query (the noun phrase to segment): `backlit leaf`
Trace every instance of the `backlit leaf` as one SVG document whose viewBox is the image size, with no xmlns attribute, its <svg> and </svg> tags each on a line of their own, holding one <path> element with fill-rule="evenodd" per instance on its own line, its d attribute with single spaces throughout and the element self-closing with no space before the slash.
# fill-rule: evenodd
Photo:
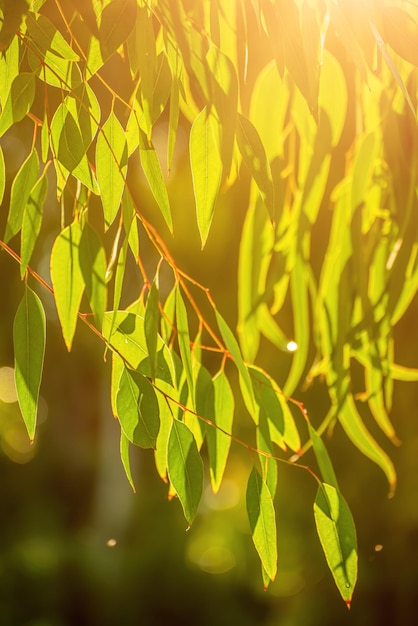
<svg viewBox="0 0 418 626">
<path fill-rule="evenodd" d="M 209 466 L 212 489 L 216 493 L 220 488 L 228 457 L 231 441 L 232 428 L 234 413 L 234 396 L 227 378 L 222 369 L 213 379 L 213 393 L 207 395 L 207 406 L 205 416 L 212 421 L 218 428 L 208 425 L 206 429 L 206 436 L 209 458 Z"/>
<path fill-rule="evenodd" d="M 85 223 L 80 241 L 79 252 L 79 263 L 85 286 L 86 294 L 97 325 L 99 329 L 102 327 L 103 317 L 106 306 L 106 286 L 105 282 L 106 268 L 106 258 L 104 249 L 96 230 L 89 223 Z"/>
<path fill-rule="evenodd" d="M 136 492 L 136 490 L 132 474 L 129 451 L 130 445 L 129 439 L 127 438 L 122 429 L 121 428 L 120 449 L 120 454 L 125 473 L 131 486 L 134 493 Z"/>
<path fill-rule="evenodd" d="M 40 298 L 25 284 L 25 291 L 16 313 L 13 325 L 13 336 L 16 390 L 20 409 L 31 441 L 34 439 L 38 405 L 39 391 L 42 375 L 46 336 L 46 321 L 45 314 Z"/>
<path fill-rule="evenodd" d="M 10 206 L 4 239 L 7 242 L 18 233 L 22 225 L 24 211 L 32 189 L 36 182 L 38 175 L 39 161 L 36 149 L 32 150 L 18 171 L 12 183 L 10 199 Z"/>
<path fill-rule="evenodd" d="M 186 520 L 191 525 L 196 515 L 199 505 L 203 489 L 203 464 L 197 448 L 195 440 L 190 430 L 184 423 L 174 419 L 172 425 L 169 437 L 167 458 L 168 464 L 168 472 L 169 478 L 181 502 Z"/>
<path fill-rule="evenodd" d="M 35 95 L 35 79 L 33 73 L 21 72 L 14 79 L 0 117 L 0 136 L 14 124 L 23 119 L 30 109 L 33 103 Z"/>
<path fill-rule="evenodd" d="M 314 508 L 314 513 L 317 530 L 326 559 L 340 593 L 347 605 L 350 606 L 357 578 L 357 543 L 354 522 L 349 508 L 345 500 L 335 487 L 324 483 L 318 487 Z"/>
<path fill-rule="evenodd" d="M 237 134 L 237 142 L 244 161 L 248 168 L 259 190 L 270 216 L 272 222 L 276 220 L 274 202 L 274 190 L 269 162 L 267 160 L 265 150 L 259 135 L 253 124 L 246 118 L 242 115 L 238 113 Z"/>
<path fill-rule="evenodd" d="M 216 310 L 216 317 L 219 329 L 227 349 L 232 357 L 240 375 L 240 381 L 244 399 L 251 416 L 256 423 L 257 421 L 257 416 L 255 410 L 256 405 L 253 388 L 250 376 L 249 371 L 243 360 L 239 346 L 232 332 L 219 312 Z"/>
<path fill-rule="evenodd" d="M 157 345 L 159 322 L 159 292 L 156 280 L 154 280 L 149 291 L 145 309 L 144 322 L 145 336 L 149 355 L 150 363 L 151 378 L 155 377 L 157 361 Z"/>
<path fill-rule="evenodd" d="M 101 130 L 97 139 L 96 150 L 96 166 L 97 180 L 99 185 L 105 220 L 105 224 L 107 228 L 113 223 L 119 208 L 126 179 L 128 154 L 126 141 L 124 131 L 118 119 L 112 111 Z"/>
<path fill-rule="evenodd" d="M 271 580 L 274 580 L 277 572 L 277 537 L 275 513 L 273 501 L 271 495 L 267 486 L 256 469 L 253 468 L 248 481 L 246 496 L 246 500 L 247 512 L 254 544 L 264 568 Z"/>
<path fill-rule="evenodd" d="M 24 277 L 30 259 L 41 228 L 43 209 L 46 198 L 48 186 L 46 172 L 45 170 L 41 177 L 36 183 L 32 189 L 30 194 L 23 214 L 21 238 L 21 262 L 20 267 L 21 277 Z"/>
<path fill-rule="evenodd" d="M 57 309 L 65 343 L 70 351 L 76 327 L 78 313 L 85 285 L 79 261 L 79 249 L 82 232 L 78 222 L 74 222 L 69 226 L 63 229 L 56 239 L 51 254 L 51 276 Z"/>
<path fill-rule="evenodd" d="M 177 286 L 176 293 L 176 315 L 179 349 L 185 372 L 190 395 L 194 399 L 194 380 L 191 357 L 190 340 L 187 312 L 180 290 L 180 286 Z"/>
<path fill-rule="evenodd" d="M 219 190 L 222 177 L 222 164 L 219 141 L 219 127 L 213 115 L 204 108 L 193 122 L 190 135 L 190 156 L 198 224 L 203 249 L 207 239 L 212 221 L 215 205 Z"/>
<path fill-rule="evenodd" d="M 119 382 L 119 387 L 116 400 L 117 415 L 124 433 L 131 442 L 143 448 L 151 448 L 155 447 L 160 423 L 159 416 L 159 408 L 157 399 L 153 387 L 143 375 L 138 372 L 124 367 Z"/>
</svg>

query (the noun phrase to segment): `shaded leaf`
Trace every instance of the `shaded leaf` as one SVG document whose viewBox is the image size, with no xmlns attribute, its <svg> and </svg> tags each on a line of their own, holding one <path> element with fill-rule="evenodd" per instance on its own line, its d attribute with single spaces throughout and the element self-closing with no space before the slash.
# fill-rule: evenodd
<svg viewBox="0 0 418 626">
<path fill-rule="evenodd" d="M 110 57 L 127 39 L 135 24 L 136 18 L 137 5 L 136 0 L 113 0 L 104 7 L 100 19 L 99 34 L 100 48 L 103 60 L 104 61 Z"/>
</svg>

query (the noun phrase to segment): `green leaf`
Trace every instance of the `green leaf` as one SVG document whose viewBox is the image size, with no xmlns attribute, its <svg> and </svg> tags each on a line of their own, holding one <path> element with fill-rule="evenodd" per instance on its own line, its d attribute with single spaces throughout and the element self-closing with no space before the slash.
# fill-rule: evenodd
<svg viewBox="0 0 418 626">
<path fill-rule="evenodd" d="M 254 544 L 264 568 L 270 579 L 274 581 L 277 571 L 277 536 L 274 504 L 269 490 L 266 484 L 261 477 L 257 470 L 253 468 L 248 481 L 246 496 L 246 500 L 247 512 Z"/>
<path fill-rule="evenodd" d="M 113 0 L 103 9 L 100 20 L 99 33 L 100 48 L 103 60 L 107 60 L 127 39 L 135 24 L 136 19 L 137 5 L 136 0 Z"/>
<path fill-rule="evenodd" d="M 0 145 L 0 206 L 2 202 L 4 196 L 6 177 L 5 164 L 3 152 L 3 151 Z"/>
<path fill-rule="evenodd" d="M 194 193 L 196 202 L 197 220 L 203 249 L 206 242 L 209 232 L 213 217 L 216 200 L 218 195 L 222 177 L 222 163 L 219 140 L 219 125 L 214 116 L 204 108 L 193 122 L 190 135 L 190 155 Z"/>
<path fill-rule="evenodd" d="M 24 210 L 22 223 L 21 242 L 21 263 L 20 268 L 21 278 L 24 277 L 30 259 L 41 228 L 42 217 L 43 213 L 43 208 L 46 198 L 48 185 L 48 181 L 45 170 L 40 178 L 33 187 Z"/>
<path fill-rule="evenodd" d="M 134 493 L 136 493 L 136 489 L 132 475 L 130 460 L 129 451 L 130 444 L 129 440 L 124 433 L 121 428 L 120 449 L 120 454 L 125 473 L 131 486 Z"/>
<path fill-rule="evenodd" d="M 112 111 L 104 124 L 97 139 L 96 150 L 96 170 L 105 219 L 106 229 L 112 224 L 118 211 L 124 189 L 127 171 L 127 161 L 128 157 L 126 140 L 123 128 L 115 114 Z"/>
<path fill-rule="evenodd" d="M 328 564 L 341 595 L 349 608 L 357 578 L 357 545 L 355 525 L 349 508 L 345 500 L 335 487 L 324 483 L 319 485 L 314 505 L 314 514 L 318 534 Z"/>
<path fill-rule="evenodd" d="M 4 238 L 6 243 L 19 232 L 22 226 L 24 211 L 30 196 L 31 191 L 37 180 L 39 164 L 38 156 L 36 150 L 32 150 L 18 171 L 14 179 L 11 187 L 10 202 L 10 206 L 6 228 Z"/>
<path fill-rule="evenodd" d="M 172 218 L 167 190 L 164 181 L 159 160 L 155 149 L 147 143 L 149 142 L 140 130 L 139 141 L 139 153 L 142 169 L 150 187 L 152 193 L 160 209 L 166 223 L 171 233 L 173 232 Z"/>
<path fill-rule="evenodd" d="M 160 423 L 158 402 L 153 387 L 143 375 L 136 371 L 130 370 L 124 366 L 120 379 L 116 402 L 117 414 L 123 431 L 127 438 L 133 443 L 143 448 L 155 448 Z"/>
<path fill-rule="evenodd" d="M 167 457 L 169 478 L 181 502 L 186 520 L 191 525 L 196 515 L 200 501 L 203 489 L 203 465 L 202 460 L 199 454 L 195 440 L 190 430 L 184 423 L 174 419 L 172 425 L 169 436 Z"/>
<path fill-rule="evenodd" d="M 97 325 L 99 329 L 102 327 L 104 312 L 106 307 L 106 286 L 105 282 L 106 268 L 106 258 L 104 249 L 100 239 L 96 231 L 90 224 L 86 222 L 83 229 L 80 241 L 79 252 L 79 262 L 87 297 Z"/>
<path fill-rule="evenodd" d="M 215 311 L 218 326 L 227 349 L 232 357 L 240 375 L 240 382 L 244 400 L 252 418 L 257 424 L 256 404 L 254 394 L 253 387 L 248 369 L 243 360 L 239 346 L 232 332 L 219 312 Z"/>
<path fill-rule="evenodd" d="M 14 79 L 0 117 L 0 137 L 14 124 L 23 119 L 30 109 L 33 103 L 35 95 L 35 79 L 33 73 L 21 72 Z"/>
<path fill-rule="evenodd" d="M 116 316 L 111 312 L 106 312 L 103 321 L 102 333 L 104 337 L 109 339 L 109 344 L 126 362 L 130 367 L 137 370 L 145 376 L 150 377 L 151 373 L 149 358 L 144 326 L 144 317 L 128 311 L 117 311 Z M 157 346 L 157 360 L 156 377 L 172 385 L 173 375 L 173 366 L 170 352 L 159 336 Z"/>
<path fill-rule="evenodd" d="M 29 7 L 29 0 L 5 0 L 2 3 L 3 18 L 0 33 L 0 52 L 3 52 L 7 50 L 15 36 L 22 22 L 24 14 L 27 14 Z"/>
<path fill-rule="evenodd" d="M 177 285 L 176 294 L 176 316 L 178 336 L 178 341 L 180 353 L 184 368 L 190 396 L 194 399 L 194 391 L 195 387 L 191 357 L 190 341 L 187 312 L 181 293 L 179 284 Z"/>
<path fill-rule="evenodd" d="M 154 454 L 156 468 L 159 475 L 164 482 L 168 482 L 167 471 L 167 455 L 168 443 L 174 412 L 178 409 L 172 400 L 178 400 L 178 395 L 177 390 L 164 381 L 158 380 L 158 386 L 157 399 L 159 404 L 160 426 L 156 444 L 156 448 Z"/>
<path fill-rule="evenodd" d="M 274 190 L 269 162 L 268 162 L 263 144 L 257 131 L 253 124 L 246 118 L 242 115 L 238 113 L 237 134 L 237 142 L 244 161 L 248 168 L 259 190 L 270 216 L 272 222 L 276 220 L 274 202 Z"/>
<path fill-rule="evenodd" d="M 33 42 L 44 57 L 47 51 L 51 51 L 59 57 L 67 60 L 76 62 L 80 60 L 79 56 L 71 47 L 64 38 L 59 29 L 45 16 L 41 14 L 36 14 L 29 12 L 26 20 L 28 32 Z"/>
<path fill-rule="evenodd" d="M 148 296 L 145 309 L 144 322 L 145 335 L 149 356 L 150 362 L 151 378 L 155 378 L 155 375 L 157 363 L 157 345 L 159 322 L 159 292 L 156 280 L 154 280 L 151 286 Z"/>
<path fill-rule="evenodd" d="M 329 484 L 337 490 L 339 490 L 338 484 L 334 469 L 330 458 L 324 443 L 321 437 L 311 425 L 308 421 L 309 434 L 312 444 L 316 459 L 320 469 L 323 482 Z"/>
<path fill-rule="evenodd" d="M 78 222 L 74 222 L 69 226 L 63 229 L 56 239 L 51 252 L 51 276 L 57 309 L 65 343 L 70 352 L 76 327 L 78 313 L 85 285 L 79 261 L 79 250 L 82 231 Z"/>
<path fill-rule="evenodd" d="M 79 164 L 85 154 L 85 149 L 80 129 L 77 122 L 72 113 L 68 110 L 65 101 L 57 109 L 53 117 L 51 124 L 51 145 L 54 153 L 61 164 L 71 173 Z"/>
<path fill-rule="evenodd" d="M 15 315 L 13 327 L 13 335 L 15 370 L 15 382 L 19 405 L 28 433 L 30 440 L 34 440 L 39 393 L 43 367 L 46 335 L 46 319 L 44 310 L 40 298 L 25 284 L 25 291 Z"/>
<path fill-rule="evenodd" d="M 8 96 L 12 82 L 19 73 L 19 55 L 20 45 L 18 37 L 15 37 L 10 45 L 7 49 L 0 57 L 0 101 L 3 109 Z"/>
<path fill-rule="evenodd" d="M 227 378 L 224 371 L 220 370 L 213 380 L 213 393 L 207 396 L 207 405 L 205 416 L 214 423 L 216 427 L 208 425 L 206 429 L 206 437 L 208 449 L 210 478 L 214 494 L 218 491 L 221 485 L 228 457 L 231 444 L 232 427 L 234 414 L 234 396 Z"/>
</svg>

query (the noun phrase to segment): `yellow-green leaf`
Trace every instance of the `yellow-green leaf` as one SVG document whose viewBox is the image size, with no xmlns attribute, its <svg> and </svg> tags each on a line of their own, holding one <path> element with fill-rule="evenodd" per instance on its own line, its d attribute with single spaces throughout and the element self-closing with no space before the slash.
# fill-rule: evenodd
<svg viewBox="0 0 418 626">
<path fill-rule="evenodd" d="M 95 229 L 89 223 L 85 223 L 80 241 L 79 252 L 79 261 L 85 287 L 87 297 L 97 325 L 99 329 L 102 327 L 103 317 L 106 306 L 106 286 L 105 282 L 106 268 L 106 255 L 101 241 Z"/>
<path fill-rule="evenodd" d="M 153 387 L 143 375 L 124 366 L 119 382 L 119 386 L 116 399 L 117 414 L 123 431 L 127 438 L 133 443 L 143 448 L 151 448 L 155 447 L 160 423 L 158 402 Z"/>
<path fill-rule="evenodd" d="M 48 184 L 45 170 L 41 177 L 34 186 L 27 201 L 23 216 L 21 238 L 21 262 L 20 269 L 21 277 L 24 277 L 30 259 L 41 228 L 43 209 L 47 193 Z"/>
<path fill-rule="evenodd" d="M 97 139 L 96 150 L 96 171 L 104 213 L 106 229 L 112 224 L 118 211 L 121 200 L 126 178 L 128 157 L 126 140 L 124 131 L 118 119 L 112 111 L 104 124 Z"/>
<path fill-rule="evenodd" d="M 335 487 L 324 483 L 319 485 L 314 505 L 314 513 L 317 530 L 326 559 L 340 593 L 349 608 L 357 578 L 357 560 L 358 562 L 356 532 L 354 522 L 349 508 L 345 500 Z"/>
<path fill-rule="evenodd" d="M 24 210 L 28 201 L 31 191 L 37 179 L 38 174 L 39 162 L 38 156 L 36 150 L 32 150 L 18 171 L 14 179 L 11 187 L 10 206 L 6 228 L 4 238 L 6 243 L 18 233 L 22 225 Z"/>
<path fill-rule="evenodd" d="M 209 232 L 213 217 L 216 200 L 218 195 L 222 177 L 222 163 L 219 139 L 219 125 L 214 116 L 204 108 L 193 122 L 190 135 L 190 156 L 198 225 L 203 249 L 206 242 Z"/>
<path fill-rule="evenodd" d="M 248 481 L 246 496 L 246 500 L 247 512 L 254 544 L 260 558 L 262 564 L 270 580 L 274 580 L 277 572 L 277 535 L 274 504 L 269 489 L 256 469 L 253 468 Z"/>
<path fill-rule="evenodd" d="M 85 286 L 79 260 L 79 249 L 82 232 L 78 222 L 74 222 L 63 230 L 56 239 L 51 252 L 51 276 L 57 309 L 65 343 L 70 351 L 76 327 L 78 313 Z"/>
<path fill-rule="evenodd" d="M 40 298 L 25 284 L 25 291 L 16 313 L 13 326 L 13 335 L 15 370 L 15 381 L 18 400 L 21 412 L 31 441 L 34 439 L 36 423 L 39 392 L 43 368 L 46 334 L 46 321 L 45 314 Z"/>
<path fill-rule="evenodd" d="M 199 454 L 195 440 L 190 430 L 184 423 L 174 419 L 172 425 L 169 436 L 167 457 L 169 478 L 181 502 L 186 520 L 191 525 L 196 515 L 200 501 L 203 489 L 203 465 L 202 460 Z"/>
<path fill-rule="evenodd" d="M 4 134 L 12 125 L 23 119 L 30 109 L 33 103 L 35 95 L 35 79 L 33 73 L 21 72 L 14 79 L 0 117 L 0 136 Z"/>
</svg>

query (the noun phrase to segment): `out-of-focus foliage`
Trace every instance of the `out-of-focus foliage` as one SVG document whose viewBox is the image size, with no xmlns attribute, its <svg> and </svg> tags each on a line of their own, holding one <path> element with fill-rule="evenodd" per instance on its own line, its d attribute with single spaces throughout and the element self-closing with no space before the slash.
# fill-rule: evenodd
<svg viewBox="0 0 418 626">
<path fill-rule="evenodd" d="M 13 325 L 16 394 L 30 438 L 34 438 L 45 345 L 45 301 L 53 294 L 65 345 L 71 351 L 79 319 L 100 339 L 111 363 L 110 403 L 120 426 L 122 464 L 133 486 L 129 447 L 153 448 L 157 472 L 168 485 L 169 497 L 177 495 L 189 525 L 199 512 L 206 467 L 214 493 L 222 487 L 232 440 L 253 455 L 246 493 L 249 526 L 261 563 L 265 587 L 277 572 L 276 493 L 280 491 L 278 464 L 299 465 L 319 483 L 313 511 L 324 554 L 344 601 L 350 605 L 357 577 L 357 544 L 355 527 L 321 435 L 339 423 L 352 443 L 384 471 L 392 495 L 397 480 L 394 465 L 370 425 L 370 416 L 391 443 L 399 443 L 390 415 L 395 381 L 417 381 L 418 371 L 397 361 L 394 329 L 413 301 L 418 287 L 417 232 L 417 124 L 418 9 L 415 3 L 329 0 L 204 0 L 21 1 L 0 3 L 2 24 L 0 32 L 0 138 L 3 143 L 30 120 L 33 132 L 19 163 L 9 164 L 10 155 L 0 144 L 0 193 L 6 213 L 0 244 L 19 264 L 25 288 Z M 190 172 L 182 194 L 194 193 L 196 212 L 181 219 L 196 223 L 200 247 L 210 245 L 215 220 L 234 190 L 239 189 L 242 227 L 223 234 L 228 241 L 238 243 L 237 333 L 205 284 L 183 270 L 174 250 L 180 198 L 170 198 L 170 177 L 178 166 L 176 147 L 187 134 Z M 326 390 L 327 406 L 308 413 L 296 395 L 319 378 Z M 50 271 L 35 270 L 32 261 L 46 244 Z M 300 460 L 312 445 L 322 479 Z M 155 203 L 152 213 L 141 196 L 146 185 Z M 247 415 L 251 420 L 244 440 L 236 434 Z M 274 348 L 274 364 L 263 358 L 265 344 Z M 131 282 L 130 266 L 137 266 L 137 281 Z M 37 285 L 38 297 L 27 284 Z"/>
</svg>

